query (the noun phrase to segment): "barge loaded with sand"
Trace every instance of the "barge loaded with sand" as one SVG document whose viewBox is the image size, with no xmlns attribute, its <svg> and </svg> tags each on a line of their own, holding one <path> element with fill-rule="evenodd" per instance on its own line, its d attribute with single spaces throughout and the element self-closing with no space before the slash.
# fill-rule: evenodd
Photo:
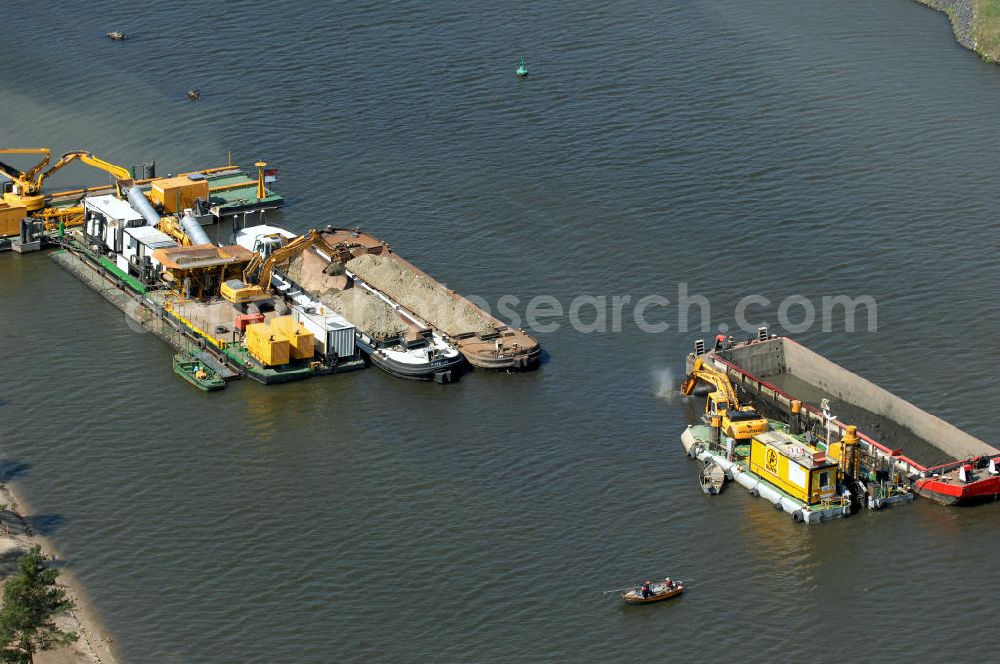
<svg viewBox="0 0 1000 664">
<path fill-rule="evenodd" d="M 847 514 L 862 507 L 877 509 L 911 499 L 913 494 L 947 505 L 968 505 L 1000 499 L 1000 449 L 984 442 L 785 337 L 774 337 L 761 327 L 756 337 L 740 343 L 720 336 L 711 350 L 700 339 L 687 359 L 688 378 L 681 392 L 692 394 L 697 386 L 707 393 L 705 423 L 690 425 L 680 437 L 688 456 L 721 468 L 728 480 L 734 480 L 800 521 L 812 523 Z M 739 424 L 747 419 L 767 424 L 750 432 Z M 920 463 L 903 452 L 903 445 L 911 449 L 910 454 L 932 459 L 931 464 Z M 878 432 L 879 439 L 863 431 Z"/>
<path fill-rule="evenodd" d="M 355 318 L 345 313 L 349 319 L 371 318 L 371 324 L 358 327 L 372 330 L 376 336 L 425 334 L 422 330 L 429 330 L 448 346 L 456 348 L 472 366 L 491 370 L 519 371 L 537 368 L 541 351 L 538 342 L 522 330 L 509 327 L 459 294 L 446 288 L 427 274 L 393 252 L 385 242 L 361 230 L 328 228 L 318 231 L 326 245 L 323 258 L 317 261 L 315 251 L 306 253 L 292 261 L 287 271 L 291 279 L 308 292 L 325 292 L 330 297 L 347 299 L 341 304 L 346 308 L 358 308 L 360 295 L 346 296 L 346 290 L 336 287 L 345 282 L 359 284 L 367 293 L 376 293 L 402 316 L 402 320 L 386 311 L 367 314 L 359 312 Z"/>
</svg>

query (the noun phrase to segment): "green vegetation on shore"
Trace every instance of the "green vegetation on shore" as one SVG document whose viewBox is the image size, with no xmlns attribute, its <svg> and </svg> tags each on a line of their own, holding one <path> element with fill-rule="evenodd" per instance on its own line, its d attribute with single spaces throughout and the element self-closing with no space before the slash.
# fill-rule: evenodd
<svg viewBox="0 0 1000 664">
<path fill-rule="evenodd" d="M 976 51 L 985 59 L 991 62 L 1000 62 L 1000 0 L 973 0 L 974 11 L 972 33 Z"/>
<path fill-rule="evenodd" d="M 977 53 L 987 62 L 1000 63 L 1000 0 L 915 0 L 920 3 L 943 12 L 949 17 L 956 40 L 964 47 Z"/>
<path fill-rule="evenodd" d="M 55 584 L 60 570 L 48 566 L 37 545 L 18 559 L 18 574 L 9 579 L 4 587 L 3 606 L 0 610 L 0 661 L 31 664 L 37 652 L 50 650 L 73 643 L 78 637 L 75 633 L 62 630 L 54 623 L 57 617 L 70 611 L 74 605 L 64 590 Z"/>
</svg>

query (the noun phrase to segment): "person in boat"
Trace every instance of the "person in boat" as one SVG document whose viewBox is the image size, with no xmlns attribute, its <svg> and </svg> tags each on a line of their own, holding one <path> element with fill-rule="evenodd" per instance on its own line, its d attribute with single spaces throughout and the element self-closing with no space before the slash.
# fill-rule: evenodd
<svg viewBox="0 0 1000 664">
<path fill-rule="evenodd" d="M 664 588 L 665 591 L 669 591 L 673 589 L 673 583 L 669 576 L 665 579 Z"/>
<path fill-rule="evenodd" d="M 648 581 L 644 581 L 641 587 L 641 597 L 644 599 L 648 598 L 653 595 L 650 585 L 650 581 L 646 580 Z"/>
</svg>

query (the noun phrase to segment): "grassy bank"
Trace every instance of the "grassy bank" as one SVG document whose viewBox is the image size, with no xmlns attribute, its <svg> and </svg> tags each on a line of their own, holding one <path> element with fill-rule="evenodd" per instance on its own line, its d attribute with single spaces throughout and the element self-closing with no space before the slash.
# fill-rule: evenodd
<svg viewBox="0 0 1000 664">
<path fill-rule="evenodd" d="M 988 62 L 1000 63 L 1000 0 L 916 0 L 920 3 L 943 12 L 949 17 L 957 41 L 963 46 L 975 52 Z"/>
<path fill-rule="evenodd" d="M 985 59 L 991 62 L 1000 62 L 1000 0 L 973 0 L 974 10 L 973 14 L 972 35 L 975 51 Z"/>
</svg>

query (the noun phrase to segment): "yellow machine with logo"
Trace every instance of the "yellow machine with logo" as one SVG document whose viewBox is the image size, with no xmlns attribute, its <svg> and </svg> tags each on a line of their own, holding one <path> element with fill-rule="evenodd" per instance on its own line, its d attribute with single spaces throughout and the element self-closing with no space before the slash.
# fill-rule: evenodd
<svg viewBox="0 0 1000 664">
<path fill-rule="evenodd" d="M 826 453 L 802 442 L 789 434 L 779 431 L 769 431 L 753 435 L 748 462 L 749 470 L 798 500 L 810 505 L 815 505 L 835 496 L 838 479 L 838 462 L 828 458 Z"/>
<path fill-rule="evenodd" d="M 704 363 L 703 358 L 697 357 L 691 372 L 681 385 L 680 392 L 685 395 L 692 394 L 698 382 L 703 381 L 713 386 L 715 390 L 707 395 L 705 410 L 706 421 L 715 416 L 721 418 L 721 433 L 740 442 L 746 442 L 756 434 L 766 432 L 769 428 L 768 420 L 757 413 L 752 406 L 740 403 L 734 387 L 726 374 Z"/>
<path fill-rule="evenodd" d="M 246 327 L 244 343 L 250 354 L 264 366 L 272 367 L 286 364 L 294 360 L 306 360 L 314 357 L 315 341 L 313 334 L 307 331 L 302 324 L 294 320 L 292 316 L 273 317 L 269 322 L 251 324 Z"/>
</svg>

